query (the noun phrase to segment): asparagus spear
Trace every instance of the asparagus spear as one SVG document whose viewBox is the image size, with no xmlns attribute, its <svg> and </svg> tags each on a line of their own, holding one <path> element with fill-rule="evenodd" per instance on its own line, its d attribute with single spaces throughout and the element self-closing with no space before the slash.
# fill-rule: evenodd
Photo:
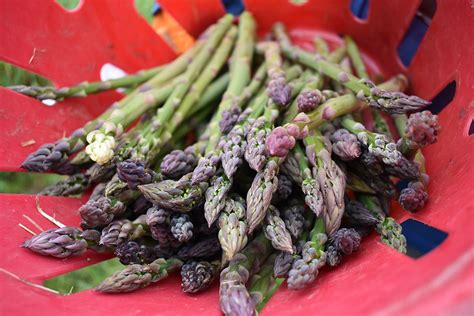
<svg viewBox="0 0 474 316">
<path fill-rule="evenodd" d="M 183 292 L 188 293 L 195 293 L 202 290 L 206 289 L 214 280 L 218 275 L 220 271 L 220 263 L 217 261 L 207 262 L 209 261 L 192 261 L 184 264 L 181 268 L 181 276 L 182 280 L 181 285 Z"/>
<path fill-rule="evenodd" d="M 170 273 L 180 268 L 183 264 L 180 260 L 173 258 L 167 260 L 160 258 L 149 264 L 135 264 L 127 266 L 125 269 L 117 272 L 103 281 L 100 285 L 95 288 L 95 291 L 107 293 L 122 293 L 134 291 L 166 278 L 167 278 Z"/>
<path fill-rule="evenodd" d="M 222 162 L 225 174 L 219 174 L 213 178 L 210 186 L 206 192 L 205 215 L 209 225 L 213 223 L 217 217 L 220 211 L 224 208 L 225 204 L 223 199 L 227 194 L 232 184 L 235 171 L 242 161 L 242 157 L 246 151 L 247 144 L 243 138 L 248 130 L 248 124 L 257 117 L 263 110 L 264 106 L 268 99 L 267 95 L 261 94 L 255 101 L 255 103 L 247 108 L 242 114 L 242 118 L 239 123 L 235 125 L 229 134 L 222 136 L 221 147 L 223 151 L 222 158 Z M 298 68 L 290 68 L 288 71 L 288 79 L 298 75 L 302 71 Z M 294 91 L 298 91 L 298 85 Z"/>
<path fill-rule="evenodd" d="M 268 100 L 268 103 L 262 116 L 256 119 L 249 131 L 247 135 L 247 146 L 245 152 L 245 157 L 251 168 L 257 171 L 261 171 L 267 160 L 267 149 L 271 154 L 274 147 L 278 148 L 281 142 L 273 142 L 269 140 L 266 145 L 266 141 L 276 120 L 280 114 L 280 112 L 277 106 L 272 100 Z M 297 97 L 305 84 L 304 80 L 306 75 L 302 79 L 291 82 L 291 92 L 290 99 Z M 284 115 L 292 115 L 292 112 L 288 112 Z"/>
<path fill-rule="evenodd" d="M 339 129 L 332 133 L 329 138 L 332 144 L 332 152 L 340 159 L 344 161 L 352 160 L 358 158 L 361 154 L 361 144 L 355 135 L 351 134 L 350 132 L 345 129 Z"/>
<path fill-rule="evenodd" d="M 302 176 L 302 181 L 300 182 L 301 188 L 305 196 L 305 202 L 314 213 L 319 216 L 324 212 L 326 207 L 321 190 L 320 184 L 318 180 L 318 173 L 317 168 L 314 167 L 310 168 L 308 161 L 304 152 L 300 145 L 295 146 L 295 156 L 299 164 L 299 171 Z"/>
<path fill-rule="evenodd" d="M 317 179 L 324 202 L 324 206 L 322 213 L 328 236 L 332 236 L 338 228 L 339 228 L 344 210 L 344 194 L 346 182 L 345 175 L 332 159 L 330 154 L 325 147 L 324 141 L 319 131 L 312 131 L 309 136 L 304 139 L 306 147 L 306 152 L 309 162 L 315 167 L 317 167 Z"/>
<path fill-rule="evenodd" d="M 222 271 L 220 277 L 220 304 L 222 312 L 226 315 L 232 316 L 243 315 L 256 315 L 255 303 L 251 298 L 249 293 L 245 286 L 249 278 L 252 271 L 257 271 L 271 252 L 271 247 L 270 243 L 263 234 L 259 234 L 255 239 L 250 242 L 242 251 L 231 260 L 227 268 Z"/>
<path fill-rule="evenodd" d="M 290 233 L 293 239 L 296 240 L 302 235 L 304 229 L 305 223 L 305 207 L 304 203 L 298 201 L 296 203 L 292 201 L 287 205 L 282 206 L 282 214 L 286 227 Z"/>
<path fill-rule="evenodd" d="M 327 237 L 325 233 L 325 224 L 321 218 L 317 218 L 314 224 L 314 226 L 309 235 L 309 241 L 304 244 L 301 255 L 299 258 L 293 261 L 292 266 L 288 274 L 288 289 L 297 290 L 304 288 L 314 281 L 318 274 L 318 270 L 325 264 L 326 259 L 326 255 L 324 251 L 324 245 L 327 241 Z"/>
<path fill-rule="evenodd" d="M 284 221 L 280 216 L 280 213 L 276 207 L 270 205 L 267 211 L 267 213 L 263 222 L 263 230 L 267 238 L 272 242 L 272 246 L 276 249 L 290 253 L 293 253 L 293 249 L 291 236 L 288 230 Z"/>
<path fill-rule="evenodd" d="M 326 57 L 328 56 L 330 52 L 328 44 L 321 36 L 317 36 L 316 38 L 315 36 L 314 43 L 315 51 L 319 54 L 324 57 Z"/>
<path fill-rule="evenodd" d="M 77 195 L 82 193 L 90 187 L 90 182 L 88 177 L 81 173 L 78 173 L 67 178 L 43 189 L 40 194 L 44 195 L 59 196 L 68 196 Z"/>
<path fill-rule="evenodd" d="M 109 121 L 115 124 L 122 124 L 125 128 L 130 124 L 138 117 L 149 109 L 162 102 L 168 97 L 172 90 L 172 85 L 168 84 L 169 80 L 175 77 L 183 71 L 187 66 L 192 56 L 199 51 L 202 45 L 202 41 L 192 49 L 179 57 L 174 61 L 168 65 L 155 77 L 118 102 L 115 103 L 101 115 L 95 119 L 87 123 L 81 128 L 75 131 L 67 138 L 60 140 L 53 144 L 46 144 L 42 146 L 36 151 L 28 156 L 23 163 L 21 167 L 32 171 L 41 172 L 54 171 L 59 173 L 74 174 L 79 170 L 74 166 L 68 163 L 68 158 L 83 149 L 87 145 L 86 137 L 88 133 L 101 127 L 105 121 Z"/>
<path fill-rule="evenodd" d="M 402 136 L 397 143 L 397 147 L 408 157 L 413 157 L 416 162 L 420 167 L 421 174 L 417 179 L 410 182 L 407 187 L 400 192 L 399 201 L 403 208 L 413 212 L 423 208 L 428 199 L 427 187 L 429 179 L 425 172 L 425 160 L 420 148 L 430 144 L 436 142 L 440 127 L 437 120 L 437 116 L 427 111 L 414 114 L 408 119 L 403 115 L 395 116 L 395 121 L 397 129 Z"/>
<path fill-rule="evenodd" d="M 199 160 L 198 165 L 194 170 L 192 183 L 195 184 L 201 182 L 208 181 L 215 173 L 217 164 L 219 163 L 220 151 L 217 147 L 221 134 L 219 123 L 223 112 L 231 107 L 235 99 L 239 96 L 250 81 L 251 71 L 251 64 L 254 50 L 255 32 L 255 23 L 253 18 L 250 13 L 245 12 L 240 16 L 239 33 L 234 55 L 232 61 L 232 65 L 239 65 L 236 67 L 231 66 L 230 81 L 226 91 L 213 118 L 209 124 L 209 140 L 204 157 Z"/>
<path fill-rule="evenodd" d="M 327 244 L 326 249 L 326 262 L 329 266 L 333 267 L 339 265 L 344 257 L 350 255 L 354 252 L 358 250 L 360 245 L 361 237 L 355 229 L 351 228 L 341 228 L 330 238 Z"/>
<path fill-rule="evenodd" d="M 244 218 L 245 216 L 245 200 L 240 197 L 232 198 L 226 198 L 225 207 L 222 213 L 220 214 L 218 223 L 219 229 L 218 236 L 223 252 L 224 262 L 231 259 L 247 245 L 248 238 L 247 233 L 247 225 Z"/>
<path fill-rule="evenodd" d="M 385 215 L 380 206 L 378 199 L 374 196 L 364 194 L 360 194 L 356 196 L 360 202 L 364 205 L 364 207 L 376 217 L 378 221 L 376 225 L 376 231 L 381 235 L 381 241 L 399 252 L 406 253 L 406 239 L 402 232 L 402 227 L 392 218 Z"/>
<path fill-rule="evenodd" d="M 396 126 L 401 137 L 397 144 L 398 149 L 409 159 L 413 159 L 419 151 L 420 149 L 437 142 L 437 138 L 441 128 L 439 124 L 437 115 L 433 115 L 430 111 L 424 111 L 419 113 L 413 113 L 408 119 L 406 115 L 398 115 L 394 116 Z"/>
<path fill-rule="evenodd" d="M 400 92 L 389 92 L 376 87 L 372 82 L 365 78 L 362 80 L 341 70 L 338 66 L 321 58 L 315 59 L 313 55 L 303 50 L 292 45 L 287 34 L 285 32 L 284 26 L 280 23 L 276 23 L 273 29 L 282 49 L 283 54 L 290 59 L 301 63 L 311 68 L 324 74 L 341 83 L 356 94 L 362 100 L 366 102 L 371 106 L 393 114 L 396 113 L 405 113 L 408 111 L 417 111 L 431 103 L 416 96 L 408 96 Z"/>
<path fill-rule="evenodd" d="M 47 256 L 51 256 L 59 258 L 65 258 L 81 254 L 87 250 L 88 242 L 84 237 L 84 232 L 74 227 L 62 227 L 44 231 L 39 234 L 34 236 L 30 239 L 25 241 L 21 246 L 37 253 Z"/>
<path fill-rule="evenodd" d="M 271 100 L 276 104 L 282 107 L 286 107 L 290 100 L 291 92 L 291 87 L 289 86 L 285 77 L 285 73 L 282 68 L 282 59 L 280 53 L 280 48 L 277 42 L 264 42 L 259 44 L 259 47 L 263 49 L 265 58 L 267 65 L 267 73 L 269 78 L 269 82 L 267 88 L 267 93 Z"/>
<path fill-rule="evenodd" d="M 280 158 L 271 157 L 266 164 L 263 170 L 256 175 L 247 194 L 247 208 L 246 217 L 249 228 L 248 231 L 250 235 L 262 221 L 264 219 L 271 202 L 273 194 L 276 190 L 278 185 L 278 178 L 279 166 L 281 162 Z"/>
<path fill-rule="evenodd" d="M 249 290 L 250 295 L 255 303 L 257 311 L 261 311 L 264 306 L 279 287 L 283 283 L 284 279 L 280 278 L 274 278 L 273 272 L 276 254 L 272 254 L 264 263 L 258 272 L 254 275 L 252 277 L 250 281 Z"/>
<path fill-rule="evenodd" d="M 119 88 L 124 88 L 135 87 L 149 80 L 163 70 L 166 65 L 164 65 L 140 71 L 134 74 L 125 76 L 117 79 L 112 79 L 103 81 L 89 82 L 83 82 L 74 86 L 57 88 L 48 86 L 44 87 L 34 86 L 26 86 L 22 85 L 10 86 L 8 88 L 14 91 L 39 100 L 62 100 L 69 97 L 83 97 L 92 94 Z"/>
<path fill-rule="evenodd" d="M 215 31 L 204 46 L 202 51 L 195 58 L 188 68 L 182 81 L 178 83 L 173 92 L 164 105 L 158 110 L 155 118 L 156 130 L 158 137 L 163 134 L 166 124 L 166 132 L 165 139 L 170 138 L 175 129 L 181 124 L 187 113 L 199 99 L 202 93 L 209 84 L 216 76 L 228 57 L 236 36 L 237 32 L 236 28 L 230 26 L 232 20 L 232 16 L 227 16 L 218 23 Z M 158 142 L 147 156 L 145 160 L 153 161 L 154 156 L 158 154 L 161 143 L 159 138 L 154 141 Z M 219 47 L 218 44 L 224 36 L 226 34 Z M 219 48 L 214 52 L 215 47 Z M 226 33 L 230 27 L 230 30 Z"/>
<path fill-rule="evenodd" d="M 395 165 L 399 164 L 402 158 L 402 154 L 397 150 L 395 143 L 392 142 L 389 137 L 383 134 L 374 133 L 369 131 L 360 123 L 356 122 L 349 116 L 342 117 L 341 124 L 342 126 L 352 133 L 357 136 L 358 140 L 367 148 L 369 152 L 377 157 L 381 160 L 388 165 Z"/>
</svg>

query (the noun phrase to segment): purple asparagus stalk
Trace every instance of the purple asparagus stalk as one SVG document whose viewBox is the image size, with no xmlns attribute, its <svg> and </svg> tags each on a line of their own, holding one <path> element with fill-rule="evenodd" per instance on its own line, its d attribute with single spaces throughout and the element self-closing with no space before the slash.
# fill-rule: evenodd
<svg viewBox="0 0 474 316">
<path fill-rule="evenodd" d="M 88 245 L 87 241 L 81 237 L 82 231 L 77 228 L 71 227 L 62 227 L 44 231 L 39 234 L 34 236 L 30 239 L 25 241 L 22 245 L 22 247 L 27 248 L 34 252 L 47 256 L 51 256 L 59 258 L 65 258 L 81 254 L 87 249 Z"/>
</svg>

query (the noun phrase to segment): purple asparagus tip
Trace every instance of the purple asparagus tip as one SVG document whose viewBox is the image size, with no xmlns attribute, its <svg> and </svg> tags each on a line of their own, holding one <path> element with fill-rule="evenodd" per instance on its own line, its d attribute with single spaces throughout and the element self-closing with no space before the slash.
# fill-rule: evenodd
<svg viewBox="0 0 474 316">
<path fill-rule="evenodd" d="M 286 82 L 284 76 L 279 76 L 276 78 L 269 81 L 267 92 L 268 90 L 268 95 L 276 105 L 285 106 L 290 102 L 291 96 L 291 88 Z"/>
<path fill-rule="evenodd" d="M 167 155 L 163 159 L 160 166 L 161 173 L 166 177 L 172 179 L 178 179 L 188 173 L 192 171 L 195 167 L 198 159 L 194 153 L 194 148 L 189 147 L 184 150 L 179 150 L 177 149 L 172 151 Z"/>
<path fill-rule="evenodd" d="M 408 187 L 402 190 L 399 197 L 399 202 L 402 206 L 405 209 L 413 212 L 423 208 L 428 198 L 428 194 L 425 190 L 424 184 L 420 182 L 409 182 Z"/>
<path fill-rule="evenodd" d="M 441 128 L 440 124 L 439 124 L 437 115 L 433 115 L 430 111 L 422 111 L 424 112 L 414 113 L 408 118 L 407 122 L 406 131 L 406 135 L 408 139 L 418 144 L 422 147 L 435 143 L 437 140 L 438 133 L 440 132 Z"/>
<path fill-rule="evenodd" d="M 118 201 L 114 203 L 112 200 L 106 197 L 101 197 L 96 200 L 89 200 L 87 203 L 80 207 L 79 212 L 82 220 L 88 227 L 92 227 L 101 226 L 109 224 L 113 220 L 116 215 L 120 215 L 125 211 L 126 207 L 122 202 Z"/>
<path fill-rule="evenodd" d="M 333 153 L 343 160 L 345 161 L 352 160 L 358 158 L 361 154 L 361 145 L 356 136 L 345 129 L 337 129 L 330 137 L 332 144 Z"/>
<path fill-rule="evenodd" d="M 298 96 L 296 100 L 297 101 L 298 109 L 299 112 L 310 112 L 314 110 L 320 104 L 323 99 L 323 97 L 322 92 L 317 89 L 313 89 L 315 90 L 310 90 L 302 91 Z"/>
<path fill-rule="evenodd" d="M 219 123 L 220 129 L 223 134 L 225 134 L 229 133 L 237 122 L 241 113 L 240 107 L 232 106 L 230 109 L 223 111 L 220 122 Z"/>
<path fill-rule="evenodd" d="M 345 255 L 349 255 L 358 250 L 360 245 L 361 238 L 355 229 L 351 228 L 350 229 L 346 228 L 341 228 L 335 233 L 330 242 L 334 245 L 336 249 Z"/>
<path fill-rule="evenodd" d="M 87 248 L 88 245 L 86 240 L 80 238 L 81 230 L 73 227 L 62 227 L 41 232 L 40 234 L 34 236 L 30 239 L 25 241 L 22 245 L 22 247 L 27 248 L 37 253 L 47 256 L 51 256 L 59 258 L 65 258 L 83 253 Z"/>
<path fill-rule="evenodd" d="M 243 316 L 241 315 L 249 316 L 256 315 L 255 310 L 255 304 L 251 298 L 245 286 L 241 285 L 235 285 L 237 286 L 232 286 L 226 291 L 225 295 L 221 296 L 221 308 L 225 315 L 234 316 Z"/>
<path fill-rule="evenodd" d="M 266 145 L 267 149 L 271 156 L 283 157 L 287 156 L 289 151 L 295 146 L 296 141 L 294 137 L 289 134 L 287 130 L 283 127 L 279 126 L 272 131 L 268 137 L 266 141 Z"/>
<path fill-rule="evenodd" d="M 117 174 L 120 180 L 127 183 L 130 189 L 136 189 L 138 185 L 147 184 L 152 182 L 153 178 L 152 174 L 145 168 L 145 164 L 141 161 L 137 160 L 128 159 L 124 161 L 117 164 Z"/>
</svg>

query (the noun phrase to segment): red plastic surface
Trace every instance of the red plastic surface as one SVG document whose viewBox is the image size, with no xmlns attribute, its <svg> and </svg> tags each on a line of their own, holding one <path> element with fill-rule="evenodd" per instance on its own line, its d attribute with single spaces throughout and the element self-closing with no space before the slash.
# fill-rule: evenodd
<svg viewBox="0 0 474 316">
<path fill-rule="evenodd" d="M 469 126 L 474 118 L 473 84 L 474 50 L 472 43 L 473 13 L 468 1 L 438 0 L 436 14 L 409 68 L 405 70 L 397 56 L 396 50 L 420 2 L 409 0 L 371 0 L 368 19 L 362 22 L 350 15 L 349 0 L 311 1 L 298 6 L 286 1 L 269 1 L 247 0 L 245 5 L 256 17 L 262 36 L 275 21 L 283 21 L 288 27 L 294 40 L 307 48 L 314 34 L 322 34 L 329 40 L 338 41 L 336 34 L 351 34 L 360 45 L 371 68 L 388 76 L 400 72 L 406 73 L 412 81 L 412 92 L 429 99 L 436 95 L 449 81 L 456 80 L 456 96 L 439 116 L 443 129 L 438 143 L 426 149 L 427 169 L 431 177 L 429 189 L 431 199 L 425 208 L 415 215 L 396 209 L 393 216 L 400 221 L 413 218 L 448 232 L 449 236 L 438 248 L 417 260 L 398 253 L 383 245 L 373 235 L 364 241 L 358 254 L 333 271 L 323 271 L 311 288 L 301 292 L 288 291 L 283 285 L 264 310 L 262 315 L 295 315 L 306 314 L 387 315 L 392 314 L 415 315 L 463 315 L 471 312 L 474 288 L 474 214 L 473 178 L 474 138 L 468 135 Z M 129 72 L 170 60 L 174 54 L 136 13 L 133 8 L 133 0 L 84 1 L 74 12 L 66 12 L 53 1 L 1 1 L 0 9 L 0 58 L 46 76 L 59 85 L 97 79 L 100 67 L 104 62 L 112 62 Z M 133 294 L 110 296 L 87 291 L 69 296 L 58 296 L 26 285 L 0 272 L 0 315 L 48 315 L 52 313 L 74 315 L 100 315 L 112 313 L 119 315 L 162 315 L 219 314 L 217 286 L 197 296 L 182 295 L 177 276 Z M 48 108 L 38 102 L 0 88 L 0 116 L 1 154 L 0 170 L 16 170 L 25 156 L 46 141 L 52 141 L 81 125 L 120 96 L 114 92 L 83 99 L 76 99 Z M 0 259 L 0 267 L 32 282 L 41 283 L 44 279 L 105 259 L 91 252 L 77 258 L 58 260 L 34 255 L 18 247 L 29 235 L 16 225 L 24 221 L 21 214 L 27 214 L 45 228 L 53 227 L 37 215 L 33 195 L 0 195 L 0 207 L 3 215 L 0 227 L 3 255 Z M 218 0 L 162 1 L 163 6 L 194 35 L 223 13 Z M 42 207 L 67 224 L 78 224 L 77 207 L 86 199 L 42 197 Z M 23 148 L 20 143 L 34 138 L 37 144 Z"/>
</svg>

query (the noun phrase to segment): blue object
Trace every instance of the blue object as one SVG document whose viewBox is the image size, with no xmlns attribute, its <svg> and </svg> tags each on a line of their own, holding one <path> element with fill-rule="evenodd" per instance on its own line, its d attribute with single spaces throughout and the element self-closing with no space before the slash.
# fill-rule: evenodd
<svg viewBox="0 0 474 316">
<path fill-rule="evenodd" d="M 432 100 L 432 104 L 428 106 L 427 110 L 429 110 L 434 114 L 438 114 L 454 99 L 456 90 L 456 81 L 453 80 L 453 81 L 446 85 Z"/>
<path fill-rule="evenodd" d="M 223 5 L 224 5 L 226 12 L 235 15 L 240 15 L 245 9 L 242 0 L 221 0 Z"/>
<path fill-rule="evenodd" d="M 449 234 L 436 228 L 425 224 L 419 221 L 413 219 L 409 219 L 401 223 L 403 235 L 406 237 L 407 243 L 407 255 L 411 257 L 416 259 L 426 254 L 431 251 L 437 247 L 447 238 L 448 235 Z"/>
<path fill-rule="evenodd" d="M 153 15 L 154 15 L 158 14 L 161 10 L 161 8 L 160 4 L 155 1 L 153 5 L 152 10 Z"/>
<path fill-rule="evenodd" d="M 396 184 L 397 191 L 401 192 L 404 189 L 408 187 L 408 184 L 410 181 L 406 179 L 403 179 L 399 180 Z"/>
<path fill-rule="evenodd" d="M 350 9 L 353 15 L 357 17 L 362 20 L 366 20 L 368 16 L 368 11 L 370 3 L 370 0 L 352 0 L 350 5 Z"/>
</svg>

